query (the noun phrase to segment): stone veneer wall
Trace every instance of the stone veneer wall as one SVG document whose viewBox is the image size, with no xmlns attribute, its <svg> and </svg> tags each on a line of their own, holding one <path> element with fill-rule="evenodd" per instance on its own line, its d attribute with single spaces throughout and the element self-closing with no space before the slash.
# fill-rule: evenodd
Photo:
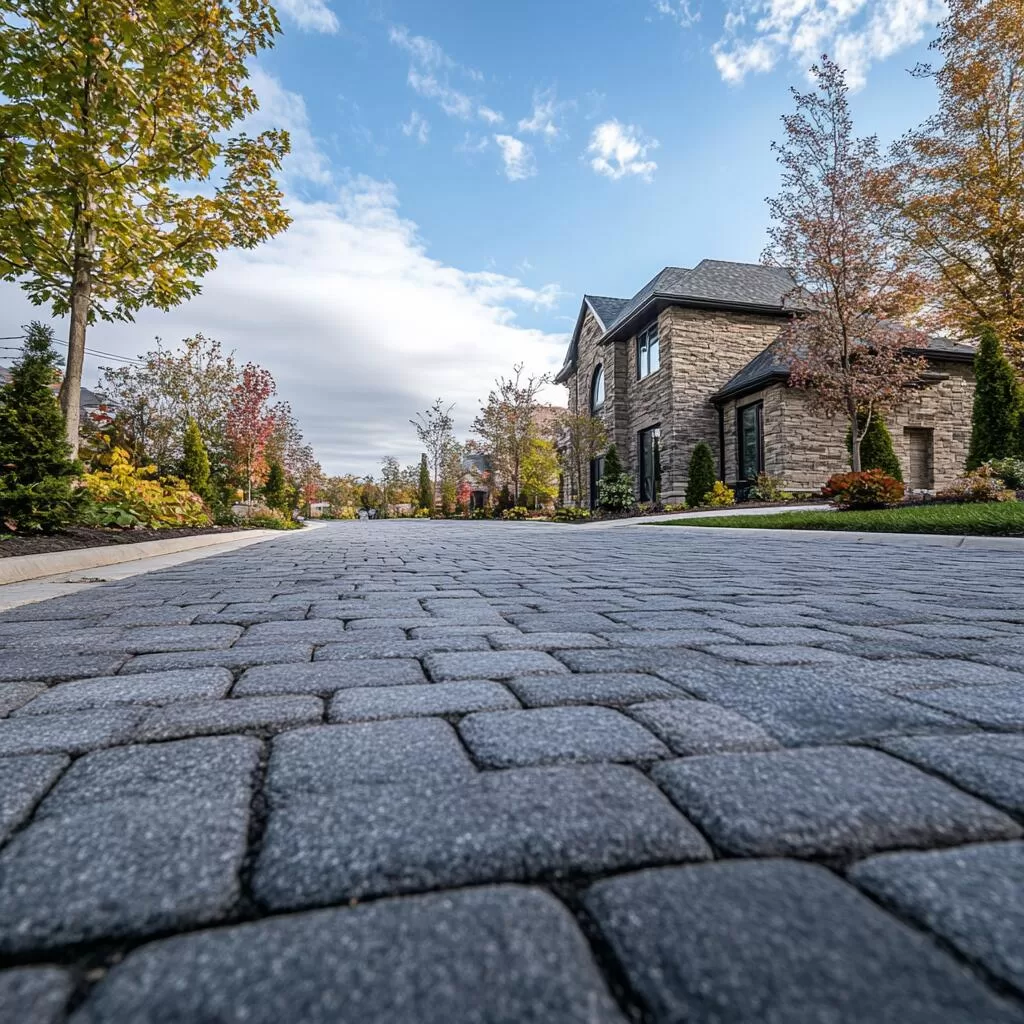
<svg viewBox="0 0 1024 1024">
<path fill-rule="evenodd" d="M 764 401 L 765 455 L 766 471 L 782 478 L 787 489 L 817 491 L 832 473 L 850 471 L 849 456 L 845 446 L 847 424 L 840 419 L 831 420 L 811 412 L 802 392 L 777 383 L 764 390 L 727 403 L 724 408 L 726 435 L 726 480 L 735 482 L 737 471 L 736 440 L 736 409 L 759 399 Z M 908 428 L 932 429 L 933 471 L 935 489 L 947 488 L 964 469 L 969 445 L 974 388 L 973 370 L 970 364 L 937 361 L 930 364 L 930 369 L 947 375 L 947 379 L 908 392 L 905 402 L 885 416 L 905 479 L 910 480 Z"/>
</svg>

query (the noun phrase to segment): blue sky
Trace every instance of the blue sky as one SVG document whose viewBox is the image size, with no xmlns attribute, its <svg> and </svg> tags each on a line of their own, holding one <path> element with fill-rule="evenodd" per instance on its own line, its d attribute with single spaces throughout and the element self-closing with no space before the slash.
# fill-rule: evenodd
<svg viewBox="0 0 1024 1024">
<path fill-rule="evenodd" d="M 920 122 L 932 109 L 931 87 L 905 70 L 923 59 L 941 9 L 934 0 L 578 0 L 449 0 L 445 4 L 387 0 L 281 0 L 283 35 L 252 69 L 262 108 L 252 127 L 288 127 L 294 145 L 282 179 L 294 223 L 290 232 L 254 253 L 226 253 L 199 298 L 169 313 L 144 312 L 133 325 L 97 325 L 89 346 L 131 356 L 148 348 L 156 334 L 167 343 L 200 330 L 272 370 L 329 472 L 376 473 L 382 456 L 418 457 L 409 417 L 440 395 L 456 402 L 457 423 L 464 433 L 494 377 L 520 359 L 537 372 L 558 368 L 583 292 L 629 296 L 665 265 L 691 266 L 704 257 L 756 261 L 764 245 L 766 196 L 777 188 L 770 145 L 790 104 L 789 86 L 806 87 L 806 68 L 825 49 L 849 69 L 857 129 L 888 140 Z M 35 314 L 12 285 L 1 287 L 0 310 L 9 327 Z M 86 363 L 93 380 L 101 359 Z"/>
</svg>

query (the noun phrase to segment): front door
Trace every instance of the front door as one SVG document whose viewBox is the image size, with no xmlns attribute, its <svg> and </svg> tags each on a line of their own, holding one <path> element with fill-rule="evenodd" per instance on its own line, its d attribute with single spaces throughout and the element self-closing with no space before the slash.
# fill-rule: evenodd
<svg viewBox="0 0 1024 1024">
<path fill-rule="evenodd" d="M 904 428 L 909 451 L 909 487 L 913 490 L 932 490 L 934 486 L 933 459 L 933 430 L 929 428 Z"/>
</svg>

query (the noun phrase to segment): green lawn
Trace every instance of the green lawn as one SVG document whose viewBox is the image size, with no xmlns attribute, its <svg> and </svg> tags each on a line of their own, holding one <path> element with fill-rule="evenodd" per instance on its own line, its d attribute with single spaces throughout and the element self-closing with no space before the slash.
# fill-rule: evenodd
<svg viewBox="0 0 1024 1024">
<path fill-rule="evenodd" d="M 690 517 L 650 524 L 660 526 L 727 527 L 734 528 L 818 530 L 840 530 L 862 532 L 908 533 L 1009 536 L 1024 537 L 1024 502 L 1012 501 L 1000 503 L 940 504 L 866 511 L 802 511 L 765 515 L 737 515 L 702 518 Z"/>
</svg>

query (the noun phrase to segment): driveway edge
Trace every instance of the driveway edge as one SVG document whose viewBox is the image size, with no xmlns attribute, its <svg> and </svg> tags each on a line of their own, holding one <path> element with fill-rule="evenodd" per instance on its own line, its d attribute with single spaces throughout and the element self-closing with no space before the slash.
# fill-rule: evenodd
<svg viewBox="0 0 1024 1024">
<path fill-rule="evenodd" d="M 288 534 L 282 531 L 268 530 L 243 530 L 220 533 L 99 547 L 85 548 L 0 559 L 0 585 L 28 581 L 56 575 L 216 545 L 245 539 L 254 542 Z"/>
</svg>

